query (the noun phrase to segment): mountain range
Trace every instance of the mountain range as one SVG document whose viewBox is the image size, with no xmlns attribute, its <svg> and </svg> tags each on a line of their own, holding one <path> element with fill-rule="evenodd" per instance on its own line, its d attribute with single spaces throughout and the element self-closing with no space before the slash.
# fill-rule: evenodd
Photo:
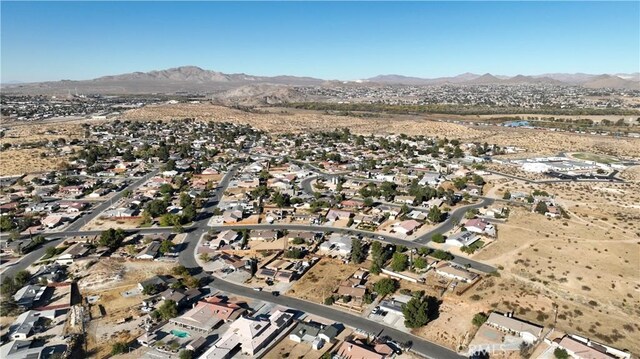
<svg viewBox="0 0 640 359">
<path fill-rule="evenodd" d="M 31 83 L 22 83 L 2 84 L 2 92 L 12 92 L 38 94 L 60 93 L 70 91 L 79 91 L 83 93 L 133 93 L 215 93 L 237 89 L 248 86 L 264 84 L 286 86 L 331 86 L 348 84 L 355 86 L 400 85 L 432 86 L 449 84 L 454 85 L 477 85 L 500 84 L 506 85 L 527 84 L 571 85 L 592 88 L 640 89 L 640 72 L 632 73 L 604 74 L 598 75 L 579 73 L 573 74 L 553 73 L 530 76 L 521 75 L 511 76 L 465 73 L 454 77 L 424 78 L 395 75 L 382 75 L 355 81 L 324 80 L 310 77 L 282 76 L 267 77 L 244 74 L 228 74 L 204 69 L 194 66 L 185 66 L 163 70 L 131 73 L 101 77 L 90 80 L 74 81 L 68 80 Z"/>
</svg>

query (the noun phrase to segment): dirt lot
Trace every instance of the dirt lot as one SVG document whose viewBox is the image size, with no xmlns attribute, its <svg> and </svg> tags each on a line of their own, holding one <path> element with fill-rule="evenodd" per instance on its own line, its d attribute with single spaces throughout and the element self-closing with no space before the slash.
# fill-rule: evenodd
<svg viewBox="0 0 640 359">
<path fill-rule="evenodd" d="M 315 302 L 322 303 L 326 297 L 330 296 L 337 287 L 340 282 L 348 278 L 360 267 L 367 268 L 370 266 L 365 262 L 360 265 L 346 264 L 337 259 L 323 258 L 315 265 L 301 278 L 297 281 L 287 293 L 287 295 Z"/>
<path fill-rule="evenodd" d="M 28 173 L 56 170 L 63 168 L 68 161 L 69 156 L 57 156 L 41 157 L 41 153 L 48 153 L 48 150 L 42 149 L 9 149 L 0 153 L 0 176 L 18 175 Z"/>
<path fill-rule="evenodd" d="M 134 308 L 141 304 L 142 296 L 134 296 L 126 298 L 121 295 L 123 291 L 131 289 L 140 281 L 156 274 L 167 274 L 175 264 L 158 262 L 120 262 L 106 259 L 102 259 L 87 270 L 88 275 L 78 281 L 83 296 L 98 295 L 99 299 L 96 304 L 104 306 L 105 316 L 101 318 L 92 320 L 88 325 L 87 350 L 92 353 L 98 358 L 103 358 L 107 356 L 113 343 L 120 341 L 129 341 L 141 334 L 141 330 L 133 325 L 126 325 L 108 337 L 103 337 L 101 329 L 107 326 L 114 327 L 116 322 L 120 319 L 129 316 L 136 317 L 140 314 Z M 96 284 L 90 286 L 91 282 Z"/>
<path fill-rule="evenodd" d="M 114 220 L 115 219 L 97 217 L 82 227 L 82 230 L 86 231 L 97 230 L 106 230 L 110 228 L 119 229 L 117 228 L 128 229 L 139 228 L 143 218 L 130 218 Z"/>
<path fill-rule="evenodd" d="M 477 295 L 482 303 L 503 310 L 515 310 L 517 314 L 535 322 L 552 325 L 555 317 L 554 307 L 558 308 L 557 327 L 562 330 L 579 333 L 636 353 L 640 352 L 640 344 L 634 340 L 640 327 L 637 320 L 640 315 L 640 302 L 638 294 L 640 287 L 640 256 L 638 235 L 619 227 L 626 225 L 612 221 L 590 220 L 573 216 L 568 220 L 549 220 L 542 216 L 520 209 L 513 209 L 508 223 L 499 225 L 498 240 L 475 257 L 502 268 L 500 278 L 491 278 L 488 282 L 469 291 L 465 296 Z"/>
</svg>

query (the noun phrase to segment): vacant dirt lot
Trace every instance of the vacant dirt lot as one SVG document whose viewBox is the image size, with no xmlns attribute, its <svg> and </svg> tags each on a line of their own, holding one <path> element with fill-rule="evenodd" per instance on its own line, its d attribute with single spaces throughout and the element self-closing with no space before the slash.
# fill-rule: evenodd
<svg viewBox="0 0 640 359">
<path fill-rule="evenodd" d="M 44 149 L 11 149 L 0 152 L 0 176 L 18 175 L 36 172 L 42 172 L 61 169 L 68 162 L 69 156 L 53 156 L 41 157 L 41 153 L 49 153 Z"/>
<path fill-rule="evenodd" d="M 556 314 L 553 308 L 558 308 L 556 325 L 559 329 L 582 334 L 639 353 L 640 345 L 634 340 L 640 328 L 637 324 L 640 314 L 640 256 L 638 235 L 624 228 L 625 224 L 613 220 L 603 221 L 595 218 L 571 215 L 571 219 L 550 220 L 522 209 L 513 208 L 508 222 L 498 226 L 498 240 L 477 255 L 476 259 L 483 260 L 502 268 L 500 278 L 491 278 L 489 284 L 479 286 L 465 295 L 476 295 L 483 304 L 503 310 L 515 310 L 518 315 L 536 322 L 552 325 Z M 591 214 L 606 215 L 606 207 Z M 593 191 L 581 193 L 590 193 L 589 198 L 595 197 Z"/>
<path fill-rule="evenodd" d="M 359 265 L 349 264 L 345 264 L 340 260 L 328 258 L 322 258 L 319 262 L 310 269 L 301 279 L 297 281 L 287 293 L 288 295 L 315 302 L 322 303 L 324 299 L 332 294 L 340 282 L 348 278 L 360 267 L 367 268 L 370 266 L 366 263 Z"/>
</svg>

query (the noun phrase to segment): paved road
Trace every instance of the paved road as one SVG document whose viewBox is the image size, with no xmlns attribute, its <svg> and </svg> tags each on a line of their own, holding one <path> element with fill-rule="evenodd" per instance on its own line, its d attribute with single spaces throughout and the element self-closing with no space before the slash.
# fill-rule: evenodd
<svg viewBox="0 0 640 359">
<path fill-rule="evenodd" d="M 401 331 L 388 327 L 377 322 L 338 310 L 331 307 L 305 301 L 283 295 L 275 297 L 269 292 L 259 292 L 247 287 L 202 273 L 198 277 L 211 281 L 211 285 L 219 290 L 292 308 L 319 316 L 378 335 L 387 335 L 398 341 L 405 342 L 412 341 L 412 350 L 431 358 L 446 359 L 463 358 L 456 353 L 448 349 Z M 195 252 L 197 244 L 202 235 L 210 228 L 216 229 L 241 228 L 247 228 L 247 225 L 240 225 L 207 227 L 208 215 L 196 222 L 197 229 L 188 233 L 187 237 L 183 243 L 185 246 L 180 253 L 179 262 L 187 268 L 197 273 L 202 270 L 195 258 Z M 250 228 L 280 228 L 294 230 L 298 229 L 305 230 L 336 230 L 347 231 L 342 229 L 321 226 L 301 225 L 254 225 Z M 232 177 L 232 173 L 227 173 L 220 185 L 216 199 L 220 197 Z M 207 213 L 211 212 L 213 206 L 205 208 Z M 399 239 L 387 236 L 386 238 L 400 241 Z"/>
<path fill-rule="evenodd" d="M 455 227 L 457 223 L 461 222 L 465 215 L 468 210 L 473 209 L 480 208 L 491 205 L 495 202 L 493 199 L 484 197 L 477 203 L 472 204 L 463 206 L 456 209 L 449 213 L 449 215 L 446 220 L 436 227 L 430 231 L 423 234 L 414 240 L 418 243 L 428 243 L 433 235 L 437 233 L 443 233 L 451 230 Z"/>
<path fill-rule="evenodd" d="M 326 306 L 281 295 L 276 297 L 267 292 L 259 292 L 243 286 L 204 274 L 195 259 L 195 252 L 197 244 L 202 235 L 211 228 L 216 229 L 241 228 L 273 228 L 351 232 L 371 235 L 370 232 L 322 226 L 300 225 L 255 225 L 251 226 L 241 225 L 207 227 L 207 223 L 214 208 L 217 204 L 229 182 L 236 172 L 237 168 L 232 168 L 223 178 L 211 199 L 206 203 L 203 211 L 190 229 L 183 243 L 179 257 L 179 262 L 186 267 L 196 272 L 201 272 L 198 276 L 213 280 L 213 286 L 224 291 L 293 308 L 320 316 L 369 332 L 379 335 L 387 335 L 398 341 L 412 343 L 412 350 L 430 358 L 463 358 L 456 353 L 448 349 L 420 338 L 373 321 Z M 64 239 L 58 238 L 49 242 L 37 250 L 25 256 L 21 262 L 5 271 L 5 275 L 11 275 L 17 271 L 25 268 L 42 256 L 47 247 L 56 245 Z M 63 232 L 46 234 L 47 238 L 76 236 L 83 235 L 97 235 L 102 231 L 76 231 L 68 230 Z M 127 232 L 148 233 L 171 233 L 173 228 L 145 228 L 132 230 Z M 401 244 L 413 247 L 421 246 L 421 244 L 402 240 L 389 236 L 378 236 L 391 243 Z"/>
<path fill-rule="evenodd" d="M 215 288 L 227 292 L 292 308 L 326 318 L 364 331 L 383 336 L 387 335 L 400 342 L 412 342 L 411 350 L 419 353 L 429 358 L 445 359 L 454 358 L 463 358 L 451 350 L 404 332 L 388 327 L 378 322 L 366 319 L 356 315 L 337 310 L 332 307 L 314 303 L 282 295 L 275 297 L 269 291 L 258 292 L 244 286 L 236 284 L 217 278 L 216 277 L 210 285 Z M 188 261 L 181 261 L 182 264 L 189 268 L 200 268 L 192 262 L 190 267 Z"/>
<path fill-rule="evenodd" d="M 113 196 L 111 200 L 106 201 L 94 208 L 91 212 L 80 218 L 66 228 L 64 232 L 60 233 L 42 234 L 51 241 L 44 244 L 40 247 L 24 256 L 15 264 L 6 268 L 6 269 L 0 273 L 4 276 L 12 276 L 19 271 L 27 268 L 45 254 L 47 248 L 53 246 L 57 246 L 67 237 L 89 235 L 98 235 L 103 231 L 79 231 L 80 228 L 99 215 L 112 204 L 116 202 L 124 196 L 125 189 L 133 190 L 141 185 L 150 178 L 156 175 L 160 171 L 156 169 L 131 184 Z"/>
<path fill-rule="evenodd" d="M 98 216 L 114 203 L 115 203 L 123 197 L 127 189 L 133 191 L 159 172 L 159 169 L 155 169 L 141 178 L 137 180 L 119 192 L 114 194 L 110 199 L 105 201 L 96 207 L 88 214 L 82 217 L 77 219 L 74 223 L 70 224 L 66 229 L 68 231 L 77 231 L 83 226 Z"/>
</svg>

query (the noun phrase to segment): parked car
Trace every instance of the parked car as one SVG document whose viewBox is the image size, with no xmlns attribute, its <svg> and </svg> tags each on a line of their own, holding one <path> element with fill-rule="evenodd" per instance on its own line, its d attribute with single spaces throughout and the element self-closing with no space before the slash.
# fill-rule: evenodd
<svg viewBox="0 0 640 359">
<path fill-rule="evenodd" d="M 262 291 L 262 288 L 260 287 L 256 287 L 252 289 L 255 291 Z"/>
<path fill-rule="evenodd" d="M 272 294 L 274 296 L 279 296 L 280 295 L 279 291 L 273 291 Z"/>
</svg>

